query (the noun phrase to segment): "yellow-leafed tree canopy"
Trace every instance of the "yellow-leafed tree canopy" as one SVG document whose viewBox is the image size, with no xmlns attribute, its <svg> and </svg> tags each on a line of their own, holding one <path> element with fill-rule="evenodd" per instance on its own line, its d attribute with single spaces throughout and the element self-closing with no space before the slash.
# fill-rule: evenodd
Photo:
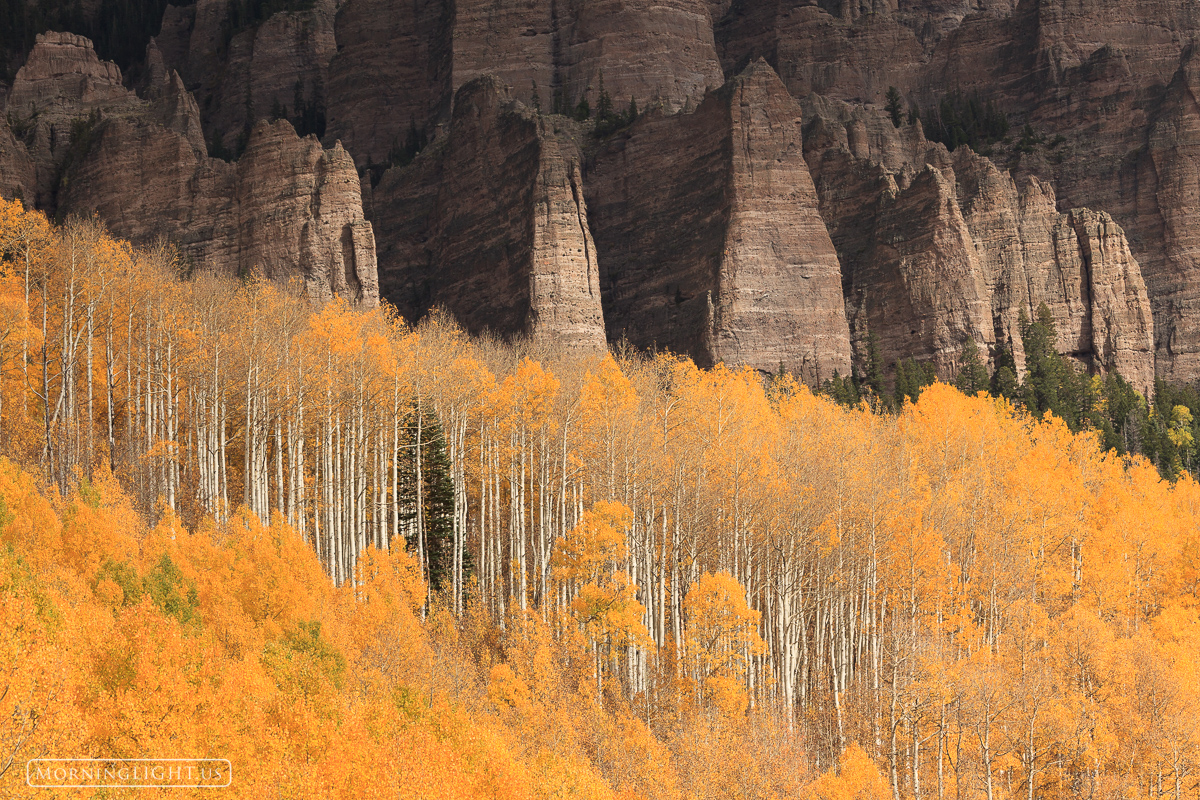
<svg viewBox="0 0 1200 800">
<path fill-rule="evenodd" d="M 1100 431 L 1073 432 L 1050 414 L 1039 421 L 1001 400 L 934 383 L 894 414 L 838 405 L 788 378 L 721 366 L 706 371 L 671 355 L 582 355 L 529 344 L 470 339 L 439 315 L 413 328 L 386 309 L 360 310 L 338 300 L 313 308 L 292 288 L 179 274 L 169 248 L 133 249 L 86 220 L 55 227 L 13 202 L 0 207 L 0 797 L 65 796 L 25 785 L 25 762 L 35 758 L 229 758 L 234 770 L 230 797 L 590 797 L 956 800 L 1200 797 L 1200 488 L 1186 472 L 1168 483 L 1148 461 L 1104 450 Z M 1180 407 L 1177 446 L 1190 447 Z"/>
</svg>

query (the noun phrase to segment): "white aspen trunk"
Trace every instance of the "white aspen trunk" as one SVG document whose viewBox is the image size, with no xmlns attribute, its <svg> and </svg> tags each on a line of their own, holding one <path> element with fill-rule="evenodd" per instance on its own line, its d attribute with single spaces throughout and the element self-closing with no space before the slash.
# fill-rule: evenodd
<svg viewBox="0 0 1200 800">
<path fill-rule="evenodd" d="M 113 360 L 114 356 L 113 339 L 113 318 L 110 310 L 106 332 L 105 341 L 106 373 L 106 390 L 107 404 L 106 409 L 107 439 L 109 466 L 111 472 L 116 473 L 114 427 L 114 379 Z M 26 287 L 26 295 L 28 301 L 28 287 Z"/>
</svg>

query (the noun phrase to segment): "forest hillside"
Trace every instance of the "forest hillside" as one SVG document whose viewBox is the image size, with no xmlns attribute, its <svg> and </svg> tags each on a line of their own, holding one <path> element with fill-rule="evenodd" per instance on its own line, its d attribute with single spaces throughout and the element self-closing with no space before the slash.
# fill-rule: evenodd
<svg viewBox="0 0 1200 800">
<path fill-rule="evenodd" d="M 310 304 L 299 287 L 186 275 L 169 248 L 133 249 L 88 220 L 54 226 L 14 201 L 0 206 L 0 797 L 27 797 L 26 760 L 63 756 L 230 758 L 236 797 L 617 797 L 868 799 L 1200 798 L 1200 488 L 1186 471 L 1170 483 L 1147 461 L 1105 450 L 1101 435 L 936 382 L 892 414 L 841 406 L 783 375 L 696 365 L 669 354 L 580 355 L 468 336 L 437 315 L 413 329 L 388 310 Z"/>
</svg>

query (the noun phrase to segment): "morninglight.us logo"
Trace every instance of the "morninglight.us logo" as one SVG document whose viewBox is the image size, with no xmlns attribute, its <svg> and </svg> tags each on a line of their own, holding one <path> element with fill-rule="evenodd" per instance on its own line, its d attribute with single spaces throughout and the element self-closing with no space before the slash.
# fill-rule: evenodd
<svg viewBox="0 0 1200 800">
<path fill-rule="evenodd" d="M 230 762 L 225 759 L 60 759 L 49 758 L 29 760 L 26 765 L 26 782 L 30 788 L 226 788 L 232 784 L 232 771 Z"/>
</svg>

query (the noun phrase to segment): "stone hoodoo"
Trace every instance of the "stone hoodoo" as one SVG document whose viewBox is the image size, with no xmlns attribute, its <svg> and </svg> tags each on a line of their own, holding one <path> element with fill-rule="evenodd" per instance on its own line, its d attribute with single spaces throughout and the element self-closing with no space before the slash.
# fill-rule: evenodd
<svg viewBox="0 0 1200 800">
<path fill-rule="evenodd" d="M 689 355 L 705 365 L 724 360 L 774 372 L 782 365 L 813 382 L 849 372 L 850 352 L 837 255 L 818 210 L 817 198 L 801 148 L 801 110 L 768 65 L 760 61 L 706 99 L 692 115 L 649 115 L 600 152 L 586 181 L 602 272 L 601 280 L 610 339 L 625 336 L 637 346 L 666 348 Z"/>
<path fill-rule="evenodd" d="M 602 350 L 604 342 L 596 250 L 588 228 L 580 153 L 565 130 L 555 130 L 555 122 L 538 116 L 513 99 L 495 78 L 482 78 L 460 88 L 448 132 L 407 167 L 389 170 L 371 195 L 372 218 L 378 232 L 380 292 L 408 319 L 419 318 L 435 305 L 445 307 L 470 332 L 490 331 L 503 336 L 524 336 L 573 348 Z"/>
</svg>

